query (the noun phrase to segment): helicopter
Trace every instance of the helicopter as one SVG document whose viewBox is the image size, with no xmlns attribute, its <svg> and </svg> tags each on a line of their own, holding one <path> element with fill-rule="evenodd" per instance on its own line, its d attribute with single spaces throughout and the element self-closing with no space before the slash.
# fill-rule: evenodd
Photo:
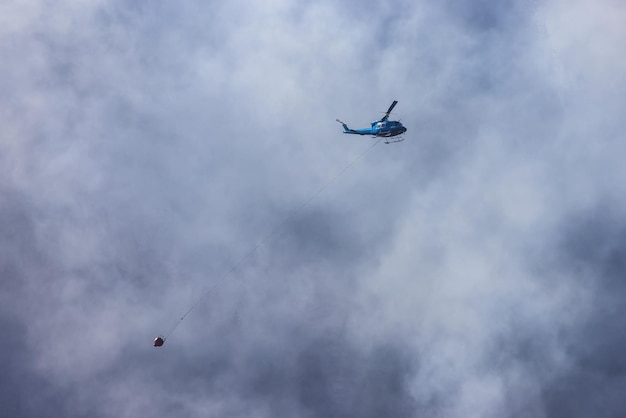
<svg viewBox="0 0 626 418">
<path fill-rule="evenodd" d="M 341 124 L 342 124 L 344 130 L 343 133 L 348 134 L 367 135 L 371 135 L 375 137 L 383 137 L 387 138 L 396 137 L 405 133 L 408 130 L 398 121 L 392 121 L 388 120 L 391 112 L 398 102 L 394 100 L 383 117 L 382 119 L 371 122 L 371 128 L 359 129 L 350 129 L 345 123 L 338 119 L 335 120 Z M 400 137 L 393 140 L 386 139 L 385 144 L 398 142 L 402 142 L 405 137 Z"/>
</svg>

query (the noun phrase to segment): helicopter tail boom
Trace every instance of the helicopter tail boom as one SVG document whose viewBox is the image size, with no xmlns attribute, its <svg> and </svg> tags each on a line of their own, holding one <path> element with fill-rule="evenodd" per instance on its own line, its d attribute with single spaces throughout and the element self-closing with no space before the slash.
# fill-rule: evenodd
<svg viewBox="0 0 626 418">
<path fill-rule="evenodd" d="M 361 129 L 357 130 L 349 128 L 346 124 L 338 119 L 335 120 L 339 123 L 342 124 L 344 130 L 343 133 L 348 134 L 367 135 L 371 135 L 373 134 L 371 130 L 372 129 Z"/>
</svg>

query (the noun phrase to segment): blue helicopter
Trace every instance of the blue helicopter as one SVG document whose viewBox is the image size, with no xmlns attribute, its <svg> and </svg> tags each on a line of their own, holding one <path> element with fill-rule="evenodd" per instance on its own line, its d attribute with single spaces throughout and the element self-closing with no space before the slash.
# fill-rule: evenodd
<svg viewBox="0 0 626 418">
<path fill-rule="evenodd" d="M 345 123 L 338 119 L 335 120 L 343 125 L 345 135 L 346 134 L 371 135 L 378 137 L 383 137 L 387 138 L 396 137 L 405 133 L 408 130 L 398 121 L 389 121 L 388 119 L 391 112 L 398 102 L 394 100 L 382 119 L 375 121 L 371 123 L 371 128 L 361 129 L 350 129 Z M 404 137 L 399 137 L 394 140 L 387 139 L 385 142 L 386 144 L 404 141 Z"/>
</svg>

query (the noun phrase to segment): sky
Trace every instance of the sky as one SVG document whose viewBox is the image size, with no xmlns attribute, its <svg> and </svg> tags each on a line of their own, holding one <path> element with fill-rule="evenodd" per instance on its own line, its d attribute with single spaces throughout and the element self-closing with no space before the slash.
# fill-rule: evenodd
<svg viewBox="0 0 626 418">
<path fill-rule="evenodd" d="M 614 417 L 626 415 L 626 331 L 624 324 L 626 289 L 626 118 L 625 5 L 618 0 L 400 1 L 389 2 L 169 1 L 8 1 L 0 3 L 0 282 L 0 320 L 3 332 L 0 404 L 8 417 L 131 417 Z M 336 117 L 359 129 L 379 118 L 393 100 L 399 100 L 391 119 L 400 119 L 408 129 L 405 142 L 389 145 L 368 137 L 344 135 Z M 163 348 L 151 346 L 158 334 L 169 334 Z"/>
</svg>

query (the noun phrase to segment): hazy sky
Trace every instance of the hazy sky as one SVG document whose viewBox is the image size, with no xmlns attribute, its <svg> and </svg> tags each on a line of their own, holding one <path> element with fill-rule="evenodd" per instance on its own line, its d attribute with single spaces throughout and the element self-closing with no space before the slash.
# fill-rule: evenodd
<svg viewBox="0 0 626 418">
<path fill-rule="evenodd" d="M 626 416 L 626 163 L 626 25 L 626 6 L 619 0 L 385 2 L 203 1 L 8 1 L 0 3 L 0 322 L 3 332 L 0 402 L 4 416 L 128 417 L 147 416 L 220 417 L 613 417 Z M 405 142 L 389 146 L 367 137 L 342 135 L 337 116 L 357 129 L 380 117 L 394 99 L 399 101 L 394 114 L 408 129 Z M 243 260 L 181 323 L 178 318 Z M 162 348 L 153 348 L 152 339 L 180 324 Z M 304 207 L 306 201 L 364 152 L 360 159 Z"/>
</svg>

